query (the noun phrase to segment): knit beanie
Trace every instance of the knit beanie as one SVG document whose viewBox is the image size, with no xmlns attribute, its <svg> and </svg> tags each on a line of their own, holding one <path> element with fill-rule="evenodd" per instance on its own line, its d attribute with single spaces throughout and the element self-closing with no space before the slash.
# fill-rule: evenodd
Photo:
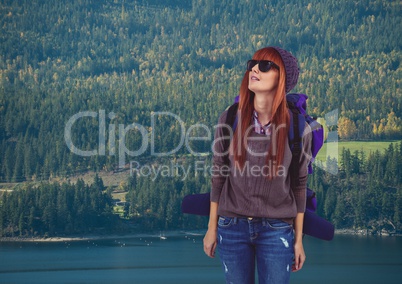
<svg viewBox="0 0 402 284">
<path fill-rule="evenodd" d="M 298 81 L 299 71 L 297 59 L 289 52 L 281 48 L 273 46 L 272 48 L 274 48 L 280 55 L 284 64 L 285 68 L 286 77 L 285 82 L 286 86 L 285 87 L 285 92 L 287 93 L 293 89 Z"/>
</svg>

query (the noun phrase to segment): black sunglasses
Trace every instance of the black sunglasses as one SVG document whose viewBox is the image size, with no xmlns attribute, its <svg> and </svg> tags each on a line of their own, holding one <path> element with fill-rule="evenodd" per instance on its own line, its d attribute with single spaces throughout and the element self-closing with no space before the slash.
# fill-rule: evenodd
<svg viewBox="0 0 402 284">
<path fill-rule="evenodd" d="M 258 67 L 261 72 L 267 72 L 273 67 L 274 67 L 279 70 L 279 66 L 273 62 L 268 60 L 249 60 L 247 63 L 247 69 L 248 71 L 252 71 L 252 68 L 256 65 L 258 64 Z"/>
</svg>

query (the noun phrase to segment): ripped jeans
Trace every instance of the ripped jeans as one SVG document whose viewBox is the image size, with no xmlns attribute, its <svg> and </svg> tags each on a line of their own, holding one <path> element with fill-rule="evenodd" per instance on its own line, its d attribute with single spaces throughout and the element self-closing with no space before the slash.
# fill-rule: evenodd
<svg viewBox="0 0 402 284">
<path fill-rule="evenodd" d="M 257 263 L 258 279 L 260 284 L 284 284 L 289 283 L 292 266 L 294 249 L 293 246 L 294 234 L 292 225 L 280 220 L 263 218 L 232 218 L 219 216 L 218 225 L 218 233 L 217 238 L 219 254 L 225 274 L 226 283 L 239 284 L 255 284 L 255 266 Z"/>
</svg>

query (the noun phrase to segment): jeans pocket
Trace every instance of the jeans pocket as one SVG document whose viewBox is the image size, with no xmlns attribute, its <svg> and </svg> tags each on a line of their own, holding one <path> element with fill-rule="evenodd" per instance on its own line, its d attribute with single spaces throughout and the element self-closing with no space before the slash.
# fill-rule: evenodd
<svg viewBox="0 0 402 284">
<path fill-rule="evenodd" d="M 267 226 L 268 226 L 273 229 L 287 229 L 292 228 L 292 225 L 281 220 L 277 219 L 267 219 L 266 222 Z"/>
<path fill-rule="evenodd" d="M 222 228 L 226 228 L 231 226 L 233 219 L 233 218 L 226 217 L 222 216 L 219 216 L 218 222 L 218 226 Z"/>
</svg>

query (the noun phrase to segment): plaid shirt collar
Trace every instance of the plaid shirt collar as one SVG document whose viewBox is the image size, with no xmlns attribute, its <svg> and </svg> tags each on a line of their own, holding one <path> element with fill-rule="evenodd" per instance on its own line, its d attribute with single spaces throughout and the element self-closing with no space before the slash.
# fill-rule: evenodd
<svg viewBox="0 0 402 284">
<path fill-rule="evenodd" d="M 263 125 L 261 124 L 258 118 L 258 114 L 254 109 L 253 113 L 254 127 L 255 132 L 259 134 L 267 135 L 267 136 L 271 135 L 271 122 L 267 123 L 269 124 Z"/>
</svg>

